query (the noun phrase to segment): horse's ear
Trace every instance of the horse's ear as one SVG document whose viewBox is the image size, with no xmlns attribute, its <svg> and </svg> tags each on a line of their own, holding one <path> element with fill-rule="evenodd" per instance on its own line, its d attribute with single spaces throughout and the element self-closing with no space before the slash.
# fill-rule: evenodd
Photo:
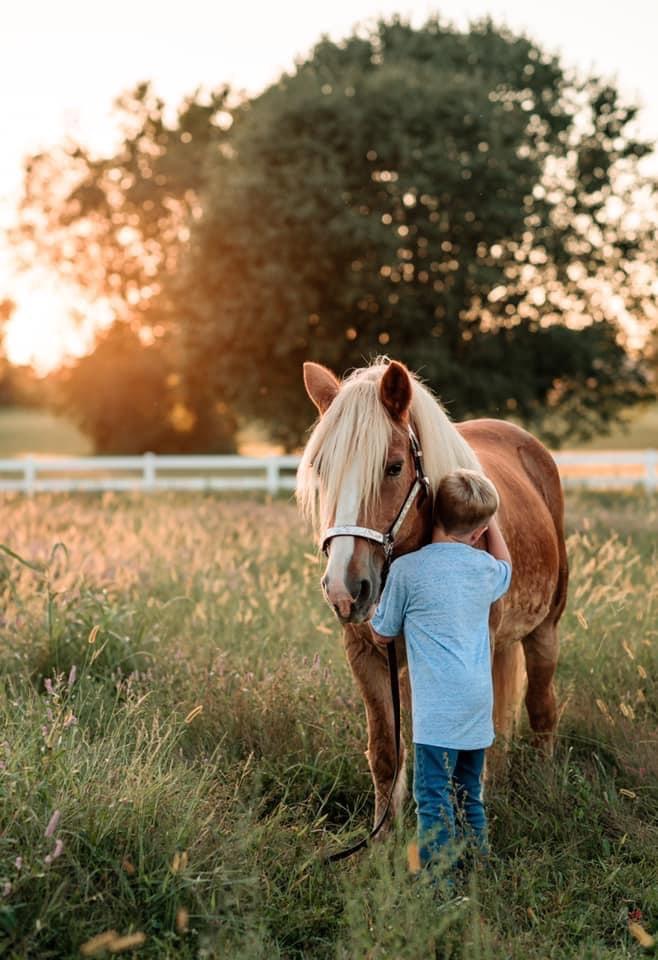
<svg viewBox="0 0 658 960">
<path fill-rule="evenodd" d="M 339 381 L 332 371 L 322 365 L 312 362 L 304 362 L 303 367 L 303 374 L 304 382 L 308 395 L 318 409 L 321 415 L 325 413 L 340 389 Z"/>
<path fill-rule="evenodd" d="M 393 419 L 397 421 L 406 419 L 412 398 L 412 384 L 408 371 L 404 365 L 396 361 L 390 361 L 382 378 L 380 386 L 380 395 L 382 403 Z"/>
</svg>

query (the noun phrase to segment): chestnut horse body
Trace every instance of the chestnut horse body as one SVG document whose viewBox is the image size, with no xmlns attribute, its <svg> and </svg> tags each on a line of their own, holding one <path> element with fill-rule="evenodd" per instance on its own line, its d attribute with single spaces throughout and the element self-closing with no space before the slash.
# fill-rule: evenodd
<svg viewBox="0 0 658 960">
<path fill-rule="evenodd" d="M 558 718 L 553 681 L 558 655 L 557 625 L 566 602 L 568 571 L 563 530 L 563 498 L 557 469 L 548 451 L 526 431 L 504 421 L 481 419 L 454 426 L 428 390 L 399 363 L 382 361 L 354 373 L 341 384 L 329 370 L 316 364 L 305 364 L 305 384 L 321 415 L 307 445 L 298 474 L 298 497 L 304 510 L 313 516 L 321 535 L 332 526 L 350 530 L 356 525 L 384 533 L 390 528 L 416 477 L 408 430 L 413 429 L 423 450 L 426 470 L 433 491 L 445 473 L 460 466 L 481 469 L 494 483 L 500 495 L 499 522 L 512 555 L 513 575 L 509 593 L 493 607 L 490 622 L 493 654 L 494 722 L 499 740 L 511 736 L 525 688 L 528 718 L 539 744 L 550 754 Z M 396 784 L 393 718 L 386 658 L 372 640 L 368 622 L 381 592 L 385 553 L 379 543 L 342 533 L 329 541 L 327 567 L 322 581 L 325 594 L 344 627 L 345 650 L 365 703 L 368 728 L 368 758 L 375 789 L 375 822 L 393 790 L 393 811 L 398 812 L 405 790 L 404 762 L 400 763 Z M 405 519 L 394 544 L 393 557 L 424 546 L 431 538 L 431 501 L 419 495 Z M 397 640 L 404 702 L 409 703 L 403 640 Z"/>
</svg>

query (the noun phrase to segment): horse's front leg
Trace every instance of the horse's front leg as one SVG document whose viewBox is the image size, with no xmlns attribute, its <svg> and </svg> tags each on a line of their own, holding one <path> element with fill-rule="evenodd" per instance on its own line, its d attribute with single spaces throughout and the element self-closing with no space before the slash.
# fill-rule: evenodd
<svg viewBox="0 0 658 960">
<path fill-rule="evenodd" d="M 368 747 L 366 752 L 375 790 L 375 808 L 374 823 L 378 823 L 383 814 L 392 789 L 391 805 L 387 822 L 383 825 L 381 834 L 389 829 L 392 817 L 399 815 L 406 792 L 406 776 L 405 771 L 406 749 L 401 739 L 399 766 L 395 777 L 396 758 L 393 709 L 390 681 L 386 653 L 378 648 L 372 640 L 369 625 L 348 625 L 345 629 L 345 642 L 347 657 L 362 694 L 366 709 L 368 736 Z M 408 684 L 405 669 L 401 678 L 403 700 L 408 703 Z"/>
</svg>

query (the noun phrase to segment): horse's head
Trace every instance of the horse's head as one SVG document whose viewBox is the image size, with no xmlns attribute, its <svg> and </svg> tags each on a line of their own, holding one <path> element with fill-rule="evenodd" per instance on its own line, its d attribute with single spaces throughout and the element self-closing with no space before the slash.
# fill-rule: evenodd
<svg viewBox="0 0 658 960">
<path fill-rule="evenodd" d="M 360 623 L 369 618 L 379 598 L 389 549 L 397 556 L 421 545 L 429 521 L 430 499 L 422 483 L 417 483 L 421 468 L 410 426 L 410 413 L 415 383 L 404 366 L 394 361 L 357 371 L 342 384 L 327 368 L 311 362 L 304 365 L 304 379 L 307 391 L 321 415 L 305 450 L 298 476 L 298 496 L 303 508 L 314 517 L 327 555 L 327 566 L 321 581 L 326 597 L 342 622 Z"/>
</svg>

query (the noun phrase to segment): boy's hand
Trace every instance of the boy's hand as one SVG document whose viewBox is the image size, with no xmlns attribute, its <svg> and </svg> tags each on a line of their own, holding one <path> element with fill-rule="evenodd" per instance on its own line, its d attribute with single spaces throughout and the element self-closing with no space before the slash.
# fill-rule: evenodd
<svg viewBox="0 0 658 960">
<path fill-rule="evenodd" d="M 489 522 L 489 528 L 487 534 L 487 551 L 498 560 L 503 560 L 511 564 L 511 558 L 509 550 L 500 530 L 497 519 L 494 515 Z"/>
</svg>

